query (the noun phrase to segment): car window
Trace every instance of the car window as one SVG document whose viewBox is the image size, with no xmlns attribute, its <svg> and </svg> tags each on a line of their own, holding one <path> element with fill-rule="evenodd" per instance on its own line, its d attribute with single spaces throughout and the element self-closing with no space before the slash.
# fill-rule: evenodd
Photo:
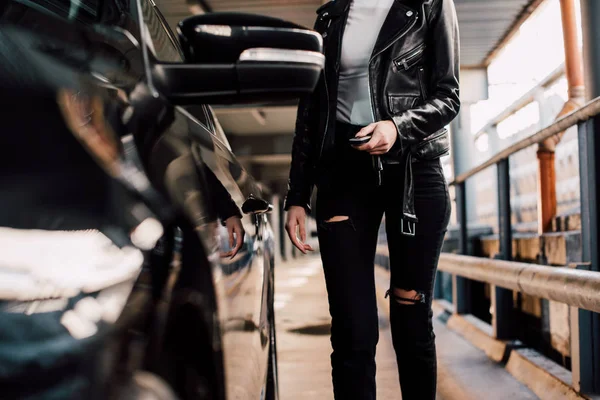
<svg viewBox="0 0 600 400">
<path fill-rule="evenodd" d="M 204 126 L 207 131 L 208 131 L 215 137 L 231 151 L 231 147 L 224 132 L 215 115 L 213 111 L 209 106 L 205 105 L 188 105 L 190 106 L 185 106 L 185 110 Z"/>
<path fill-rule="evenodd" d="M 16 3 L 20 3 L 28 7 L 71 21 L 87 24 L 97 23 L 100 19 L 101 13 L 101 0 L 15 0 Z"/>
<path fill-rule="evenodd" d="M 203 105 L 189 105 L 184 107 L 186 111 L 187 111 L 210 132 L 213 133 L 213 129 L 208 118 L 208 115 Z"/>
<path fill-rule="evenodd" d="M 215 135 L 219 140 L 225 144 L 230 151 L 232 151 L 230 144 L 221 125 L 220 124 L 214 112 L 210 106 L 206 106 L 206 109 L 209 114 L 211 120 L 213 124 L 213 130 Z"/>
<path fill-rule="evenodd" d="M 148 36 L 152 41 L 148 44 L 157 60 L 165 62 L 183 62 L 183 55 L 170 31 L 168 26 L 159 11 L 151 0 L 140 0 L 145 28 L 148 32 Z"/>
</svg>

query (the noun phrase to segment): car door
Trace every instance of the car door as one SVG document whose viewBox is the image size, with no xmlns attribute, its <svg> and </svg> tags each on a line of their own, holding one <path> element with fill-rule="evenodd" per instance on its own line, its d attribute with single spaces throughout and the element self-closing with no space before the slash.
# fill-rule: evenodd
<svg viewBox="0 0 600 400">
<path fill-rule="evenodd" d="M 151 1 L 143 1 L 139 11 L 132 2 L 117 1 L 123 13 L 105 21 L 105 26 L 93 26 L 101 33 L 97 42 L 85 43 L 98 53 L 101 47 L 122 61 L 121 69 L 95 70 L 90 76 L 107 85 L 107 91 L 112 93 L 121 86 L 135 99 L 128 105 L 135 110 L 143 110 L 144 120 L 130 129 L 143 140 L 137 141 L 143 160 L 152 164 L 148 170 L 153 182 L 183 213 L 186 219 L 180 222 L 184 235 L 183 266 L 175 278 L 180 285 L 167 297 L 173 299 L 165 327 L 164 342 L 158 345 L 155 368 L 165 376 L 174 387 L 191 398 L 201 396 L 200 382 L 209 378 L 209 389 L 216 399 L 225 397 L 219 388 L 223 380 L 219 370 L 224 363 L 227 374 L 227 391 L 233 398 L 235 393 L 241 393 L 237 398 L 257 398 L 264 381 L 266 366 L 264 295 L 265 285 L 263 237 L 266 224 L 264 216 L 247 215 L 242 219 L 247 232 L 244 248 L 234 260 L 220 259 L 220 253 L 228 247 L 227 233 L 216 219 L 211 194 L 216 186 L 223 187 L 240 208 L 249 195 L 260 196 L 261 192 L 250 176 L 238 165 L 227 144 L 217 139 L 215 124 L 206 107 L 201 106 L 203 113 L 197 118 L 184 109 L 170 107 L 152 93 L 145 93 L 146 85 L 136 85 L 146 69 L 139 65 L 140 49 L 134 45 L 142 37 L 136 29 L 145 29 L 152 39 L 148 44 L 156 57 L 173 62 L 181 61 L 181 55 L 171 34 Z M 25 21 L 38 29 L 43 29 L 40 18 Z M 166 126 L 161 114 L 171 112 L 172 116 Z M 213 174 L 217 179 L 211 186 L 205 175 Z M 207 324 L 213 318 L 219 319 L 220 324 Z M 137 10 L 144 16 L 136 20 Z M 81 43 L 73 43 L 76 51 Z M 155 116 L 151 108 L 157 105 Z M 49 29 L 58 36 L 60 31 Z M 120 74 L 126 68 L 130 73 Z M 207 329 L 215 335 L 206 334 Z"/>
<path fill-rule="evenodd" d="M 246 235 L 245 243 L 239 255 L 233 259 L 221 259 L 222 275 L 222 286 L 228 315 L 222 320 L 223 338 L 229 393 L 236 398 L 257 398 L 264 385 L 267 368 L 267 362 L 269 330 L 269 303 L 272 299 L 269 292 L 272 287 L 270 280 L 270 263 L 266 262 L 270 254 L 265 247 L 266 242 L 270 237 L 266 213 L 245 215 L 243 219 Z M 208 165 L 210 169 L 231 194 L 233 199 L 241 206 L 248 198 L 261 198 L 263 194 L 259 186 L 236 159 L 229 146 L 223 132 L 209 107 L 190 108 L 194 115 L 206 117 L 205 124 L 199 121 L 194 130 L 194 147 L 199 158 Z M 229 249 L 226 229 L 220 227 L 223 249 Z M 209 132 L 212 145 L 202 138 Z"/>
<path fill-rule="evenodd" d="M 202 243 L 211 262 L 212 280 L 214 284 L 215 301 L 220 328 L 227 398 L 252 399 L 259 398 L 265 382 L 267 362 L 269 324 L 265 310 L 268 297 L 264 293 L 269 286 L 264 259 L 265 253 L 263 239 L 267 223 L 265 216 L 251 213 L 243 216 L 242 221 L 246 233 L 243 246 L 237 256 L 232 259 L 219 256 L 229 250 L 229 240 L 227 231 L 223 224 L 215 224 L 208 216 L 211 212 L 199 212 L 194 218 L 197 222 L 194 228 L 201 233 Z M 259 198 L 263 195 L 260 187 L 237 161 L 207 106 L 199 104 L 187 107 L 176 107 L 174 120 L 178 127 L 171 127 L 161 140 L 165 142 L 177 138 L 177 151 L 187 154 L 180 161 L 189 174 L 185 180 L 172 175 L 164 185 L 171 185 L 171 196 L 182 197 L 180 192 L 190 190 L 173 184 L 173 180 L 183 182 L 187 185 L 196 186 L 191 192 L 213 191 L 207 197 L 208 203 L 230 200 L 213 196 L 217 189 L 224 188 L 228 196 L 240 209 L 249 198 Z M 159 52 L 176 45 L 172 34 L 154 3 L 149 0 L 141 0 L 147 32 L 152 39 L 155 53 L 160 57 Z M 169 58 L 179 53 L 173 48 L 166 53 L 162 61 L 177 61 Z M 197 172 L 205 177 L 198 176 L 198 183 L 189 182 Z M 155 160 L 159 163 L 161 157 L 157 156 Z M 184 236 L 184 249 L 187 242 Z"/>
<path fill-rule="evenodd" d="M 122 62 L 125 52 L 135 48 L 130 41 L 105 35 L 100 2 L 66 1 L 13 2 L 0 8 L 0 18 L 4 66 L 2 78 L 6 84 L 9 80 L 16 90 L 2 91 L 3 151 L 3 171 L 2 208 L 7 216 L 0 224 L 34 232 L 67 231 L 64 248 L 51 240 L 45 257 L 39 258 L 40 268 L 61 286 L 81 276 L 88 280 L 87 289 L 66 291 L 58 301 L 53 301 L 55 308 L 28 307 L 26 313 L 12 312 L 7 321 L 17 318 L 16 346 L 6 341 L 4 349 L 19 349 L 19 358 L 9 355 L 11 375 L 3 374 L 2 398 L 47 398 L 52 397 L 115 398 L 106 392 L 127 379 L 130 366 L 137 366 L 136 357 L 129 357 L 129 332 L 143 325 L 152 307 L 152 300 L 137 265 L 123 264 L 116 258 L 109 260 L 104 269 L 93 245 L 87 249 L 81 236 L 110 238 L 118 247 L 107 241 L 96 244 L 103 249 L 112 248 L 117 256 L 129 242 L 127 238 L 153 216 L 141 201 L 151 190 L 142 171 L 127 167 L 121 158 L 118 138 L 113 134 L 119 130 L 121 115 L 112 108 L 138 81 L 139 76 L 127 73 Z M 73 317 L 73 307 L 83 298 L 95 308 L 98 319 L 87 320 L 87 332 L 75 330 L 85 320 Z M 39 255 L 44 243 L 21 238 L 23 255 Z M 42 284 L 42 301 L 57 296 L 57 292 L 48 297 L 50 285 Z M 99 319 L 102 313 L 100 305 L 109 305 L 110 317 Z M 80 254 L 82 263 L 72 262 L 75 254 Z M 4 313 L 2 324 L 6 329 L 7 317 Z M 140 252 L 138 262 L 140 267 L 144 259 Z M 29 352 L 25 345 L 27 337 L 30 342 Z M 21 392 L 21 384 L 29 394 Z M 85 13 L 78 14 L 79 5 Z M 124 282 L 122 274 L 129 275 Z M 91 263 L 89 270 L 82 268 Z"/>
</svg>

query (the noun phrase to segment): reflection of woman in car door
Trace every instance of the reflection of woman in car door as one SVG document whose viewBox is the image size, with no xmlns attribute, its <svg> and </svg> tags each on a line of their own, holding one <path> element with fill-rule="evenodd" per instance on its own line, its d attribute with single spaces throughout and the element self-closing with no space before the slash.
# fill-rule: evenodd
<svg viewBox="0 0 600 400">
<path fill-rule="evenodd" d="M 440 158 L 448 152 L 449 139 L 446 127 L 459 112 L 459 49 L 457 23 L 453 0 L 334 0 L 319 8 L 315 29 L 323 35 L 326 61 L 325 70 L 315 92 L 300 101 L 294 141 L 288 194 L 285 207 L 288 212 L 286 229 L 294 245 L 304 253 L 313 249 L 306 243 L 305 221 L 313 185 L 317 186 L 317 211 L 318 233 L 332 319 L 331 339 L 334 393 L 337 399 L 375 399 L 375 350 L 379 335 L 374 276 L 374 259 L 380 223 L 385 212 L 391 275 L 389 295 L 392 338 L 396 353 L 403 400 L 434 400 L 436 389 L 436 359 L 431 306 L 434 278 L 450 212 L 449 198 Z"/>
<path fill-rule="evenodd" d="M 212 202 L 219 218 L 227 229 L 228 233 L 230 250 L 220 255 L 223 257 L 233 257 L 238 253 L 242 246 L 244 241 L 245 231 L 242 224 L 241 217 L 241 213 L 238 207 L 235 203 L 226 189 L 210 169 L 206 166 L 205 173 L 211 197 Z"/>
</svg>

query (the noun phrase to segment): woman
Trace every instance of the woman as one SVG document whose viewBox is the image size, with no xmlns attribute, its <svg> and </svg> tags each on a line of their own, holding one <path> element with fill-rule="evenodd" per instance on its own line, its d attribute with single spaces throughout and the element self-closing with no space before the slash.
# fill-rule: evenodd
<svg viewBox="0 0 600 400">
<path fill-rule="evenodd" d="M 450 213 L 449 196 L 439 158 L 449 151 L 449 139 L 446 127 L 459 112 L 459 52 L 457 20 L 453 0 L 335 0 L 319 8 L 315 29 L 323 35 L 326 61 L 325 71 L 315 92 L 300 102 L 293 147 L 289 186 L 285 207 L 288 212 L 286 228 L 294 245 L 304 253 L 313 249 L 305 243 L 305 218 L 310 209 L 312 186 L 317 185 L 317 209 L 318 233 L 332 320 L 332 377 L 336 399 L 375 399 L 375 349 L 379 338 L 374 276 L 374 259 L 380 223 L 385 212 L 391 271 L 390 298 L 390 322 L 404 400 L 434 400 L 436 388 L 436 360 L 431 305 L 435 272 Z M 349 138 L 371 137 L 366 144 L 352 145 Z"/>
</svg>

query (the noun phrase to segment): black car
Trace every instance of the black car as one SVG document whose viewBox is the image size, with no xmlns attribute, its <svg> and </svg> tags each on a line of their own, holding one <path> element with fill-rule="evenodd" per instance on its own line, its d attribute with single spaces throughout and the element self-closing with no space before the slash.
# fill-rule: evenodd
<svg viewBox="0 0 600 400">
<path fill-rule="evenodd" d="M 269 194 L 240 166 L 208 104 L 271 104 L 294 99 L 314 89 L 323 65 L 320 36 L 287 22 L 260 16 L 237 14 L 209 14 L 191 17 L 181 22 L 175 36 L 152 0 L 15 0 L 0 3 L 0 398 L 55 399 L 73 398 L 128 399 L 152 395 L 156 398 L 225 399 L 276 399 L 278 395 L 273 299 L 274 283 L 274 242 L 269 220 Z M 241 250 L 232 258 L 229 237 L 222 220 L 239 214 L 246 233 Z"/>
</svg>

